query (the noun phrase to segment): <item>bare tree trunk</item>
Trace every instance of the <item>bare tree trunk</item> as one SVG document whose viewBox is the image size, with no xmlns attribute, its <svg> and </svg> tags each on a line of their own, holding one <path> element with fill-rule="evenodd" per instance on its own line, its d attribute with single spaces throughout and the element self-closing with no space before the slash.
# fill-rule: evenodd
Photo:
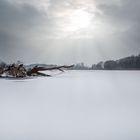
<svg viewBox="0 0 140 140">
<path fill-rule="evenodd" d="M 17 78 L 29 76 L 52 76 L 44 73 L 41 73 L 41 71 L 45 71 L 58 70 L 64 72 L 63 68 L 64 69 L 67 69 L 73 67 L 73 65 L 69 66 L 64 66 L 66 65 L 62 66 L 58 66 L 52 67 L 49 68 L 36 66 L 30 69 L 26 69 L 26 67 L 22 64 L 14 64 L 10 65 L 6 65 L 8 66 L 5 68 L 0 68 L 0 74 L 1 76 L 4 72 L 7 76 L 11 76 Z"/>
<path fill-rule="evenodd" d="M 65 66 L 58 66 L 49 68 L 41 67 L 36 66 L 31 69 L 27 71 L 27 75 L 30 76 L 38 75 L 45 76 L 50 76 L 52 75 L 48 75 L 43 73 L 38 72 L 41 71 L 54 70 L 58 70 L 64 72 L 63 68 L 66 69 L 73 67 L 73 65 L 67 66 L 63 65 Z"/>
</svg>

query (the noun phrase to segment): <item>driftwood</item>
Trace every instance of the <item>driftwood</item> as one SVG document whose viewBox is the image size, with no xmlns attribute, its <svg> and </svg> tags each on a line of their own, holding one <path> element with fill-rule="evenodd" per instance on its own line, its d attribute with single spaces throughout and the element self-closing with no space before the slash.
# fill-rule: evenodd
<svg viewBox="0 0 140 140">
<path fill-rule="evenodd" d="M 68 69 L 73 67 L 75 65 L 65 66 L 67 65 L 60 66 L 48 67 L 50 68 L 45 67 L 41 67 L 37 65 L 32 68 L 27 68 L 22 64 L 11 64 L 13 65 L 8 65 L 4 68 L 0 67 L 0 76 L 5 75 L 9 77 L 21 78 L 25 77 L 34 76 L 52 76 L 41 72 L 44 71 L 59 70 L 59 71 L 64 72 L 63 68 L 64 69 Z"/>
<path fill-rule="evenodd" d="M 73 65 L 67 66 L 63 65 L 65 66 L 59 66 L 47 68 L 43 67 L 40 67 L 36 66 L 31 69 L 27 71 L 27 75 L 30 76 L 34 75 L 47 76 L 52 76 L 50 75 L 49 75 L 39 72 L 42 71 L 54 70 L 58 70 L 64 72 L 63 68 L 66 69 L 73 67 Z"/>
</svg>

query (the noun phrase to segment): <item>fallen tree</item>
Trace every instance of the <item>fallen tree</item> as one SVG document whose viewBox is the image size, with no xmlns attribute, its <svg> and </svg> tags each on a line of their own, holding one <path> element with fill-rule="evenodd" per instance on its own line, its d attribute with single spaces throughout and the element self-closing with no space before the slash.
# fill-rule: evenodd
<svg viewBox="0 0 140 140">
<path fill-rule="evenodd" d="M 48 75 L 40 72 L 41 71 L 46 71 L 50 70 L 48 71 L 53 70 L 58 70 L 62 72 L 64 72 L 63 68 L 64 69 L 68 69 L 74 66 L 72 65 L 68 66 L 64 65 L 65 66 L 57 66 L 48 68 L 36 66 L 31 69 L 28 70 L 27 73 L 28 76 L 37 75 L 46 76 L 50 76 L 52 75 Z"/>
<path fill-rule="evenodd" d="M 15 64 L 5 65 L 4 67 L 0 66 L 0 76 L 3 77 L 9 77 L 20 78 L 34 76 L 52 76 L 41 72 L 45 71 L 60 70 L 58 71 L 64 72 L 64 69 L 68 69 L 73 67 L 75 65 L 65 66 L 67 65 L 59 66 L 47 67 L 43 66 L 45 67 L 37 65 L 36 65 L 33 67 L 29 68 L 26 66 L 22 64 L 17 64 L 13 63 Z"/>
</svg>

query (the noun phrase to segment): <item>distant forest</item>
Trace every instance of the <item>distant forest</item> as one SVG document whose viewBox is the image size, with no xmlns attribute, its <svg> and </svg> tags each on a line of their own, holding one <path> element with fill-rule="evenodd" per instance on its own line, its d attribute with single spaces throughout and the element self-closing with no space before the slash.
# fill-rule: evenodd
<svg viewBox="0 0 140 140">
<path fill-rule="evenodd" d="M 70 67 L 66 69 L 73 70 L 140 70 L 140 54 L 135 56 L 134 55 L 127 57 L 116 60 L 112 60 L 102 61 L 96 64 L 94 64 L 91 66 L 86 66 L 83 62 L 81 63 L 76 64 L 71 66 L 72 67 Z M 40 64 L 32 64 L 28 65 L 23 65 L 25 69 L 32 69 L 36 67 L 42 67 L 46 69 L 51 68 L 51 69 L 55 67 L 55 68 L 58 67 L 58 68 L 61 66 L 57 65 Z M 5 69 L 11 65 L 9 64 L 4 63 L 6 62 L 0 62 L 0 75 L 4 68 Z M 16 66 L 20 66 L 18 65 L 23 64 L 19 61 L 16 63 L 13 64 Z"/>
<path fill-rule="evenodd" d="M 116 60 L 112 60 L 102 61 L 96 64 L 94 64 L 90 67 L 85 66 L 84 63 L 81 63 L 74 65 L 75 66 L 71 69 L 76 70 L 140 70 L 140 54 L 136 56 L 133 55 L 128 57 L 127 57 Z"/>
</svg>

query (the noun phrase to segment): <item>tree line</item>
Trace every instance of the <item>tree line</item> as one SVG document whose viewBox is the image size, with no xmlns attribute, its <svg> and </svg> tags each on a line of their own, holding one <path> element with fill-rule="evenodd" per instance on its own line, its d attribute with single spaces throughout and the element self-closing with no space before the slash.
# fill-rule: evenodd
<svg viewBox="0 0 140 140">
<path fill-rule="evenodd" d="M 108 60 L 104 62 L 103 61 L 96 64 L 93 64 L 91 69 L 96 70 L 140 70 L 140 54 L 135 56 L 134 55 L 127 57 L 116 60 Z"/>
<path fill-rule="evenodd" d="M 80 63 L 73 65 L 68 66 L 66 65 L 60 66 L 54 65 L 38 64 L 26 65 L 22 64 L 19 60 L 17 63 L 7 64 L 4 62 L 0 62 L 0 77 L 6 76 L 17 77 L 37 76 L 51 76 L 44 73 L 42 73 L 42 71 L 53 70 L 58 70 L 63 72 L 63 69 L 76 70 L 140 70 L 140 54 L 135 56 L 134 55 L 127 57 L 116 60 L 112 60 L 102 61 L 96 64 L 94 64 L 91 66 L 85 66 L 85 64 L 84 63 Z"/>
</svg>

